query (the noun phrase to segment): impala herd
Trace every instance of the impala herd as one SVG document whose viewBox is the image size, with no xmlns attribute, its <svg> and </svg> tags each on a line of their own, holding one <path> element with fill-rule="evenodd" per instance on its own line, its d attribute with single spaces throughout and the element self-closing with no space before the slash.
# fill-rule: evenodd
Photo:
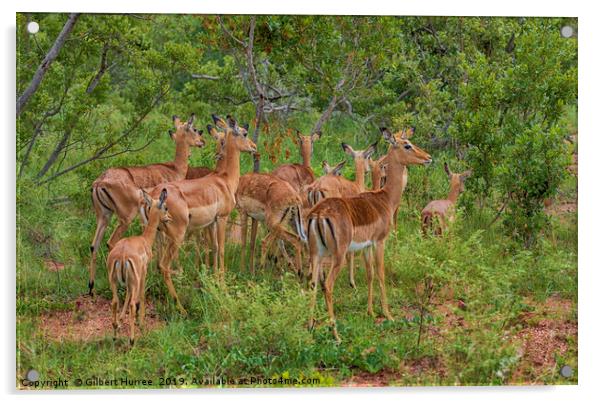
<svg viewBox="0 0 602 403">
<path fill-rule="evenodd" d="M 137 167 L 108 168 L 92 185 L 92 200 L 96 215 L 97 228 L 92 242 L 89 272 L 89 294 L 93 294 L 98 248 L 114 213 L 119 222 L 108 242 L 107 268 L 112 295 L 112 319 L 115 338 L 118 326 L 117 313 L 119 309 L 118 284 L 126 287 L 125 301 L 120 316 L 122 321 L 129 309 L 130 343 L 134 343 L 134 321 L 137 313 L 140 327 L 144 325 L 144 299 L 147 268 L 152 258 L 153 243 L 156 237 L 157 262 L 168 290 L 182 314 L 186 314 L 171 278 L 179 251 L 187 236 L 194 235 L 197 260 L 202 248 L 212 252 L 212 265 L 218 280 L 223 281 L 226 270 L 225 251 L 227 221 L 235 207 L 241 215 L 242 239 L 240 266 L 253 272 L 258 221 L 264 224 L 267 234 L 261 241 L 260 267 L 276 244 L 284 259 L 302 279 L 311 278 L 311 327 L 313 322 L 318 280 L 322 286 L 334 336 L 339 341 L 334 312 L 333 293 L 335 281 L 345 262 L 349 262 L 349 283 L 354 287 L 354 254 L 361 251 L 366 270 L 368 290 L 368 313 L 373 316 L 372 289 L 374 269 L 379 283 L 382 312 L 387 319 L 392 319 L 386 298 L 384 255 L 386 238 L 396 223 L 396 214 L 407 180 L 407 165 L 427 165 L 433 161 L 430 155 L 409 141 L 413 128 L 393 133 L 381 127 L 381 133 L 390 148 L 382 158 L 374 159 L 376 143 L 363 150 L 355 150 L 348 144 L 342 143 L 343 151 L 352 156 L 355 164 L 355 181 L 341 177 L 342 162 L 333 167 L 323 162 L 324 175 L 316 179 L 311 167 L 312 150 L 322 133 L 304 135 L 296 131 L 303 163 L 281 165 L 269 173 L 250 173 L 240 176 L 241 153 L 250 153 L 258 159 L 257 146 L 248 136 L 248 125 L 241 126 L 230 115 L 224 119 L 212 114 L 214 125 L 207 125 L 207 131 L 216 141 L 216 169 L 187 166 L 192 148 L 206 145 L 201 132 L 194 128 L 194 113 L 186 122 L 173 116 L 174 130 L 169 133 L 175 144 L 175 159 L 170 162 Z M 430 202 L 422 212 L 422 230 L 441 234 L 453 216 L 453 206 L 470 172 L 452 173 L 445 163 L 445 170 L 452 183 L 448 199 Z M 142 235 L 120 239 L 138 214 L 145 227 Z M 364 180 L 366 172 L 371 172 L 372 189 L 367 189 Z M 247 227 L 249 217 L 252 221 L 247 260 Z M 304 272 L 304 256 L 309 258 L 309 270 Z M 294 257 L 288 255 L 286 245 L 293 249 Z"/>
</svg>

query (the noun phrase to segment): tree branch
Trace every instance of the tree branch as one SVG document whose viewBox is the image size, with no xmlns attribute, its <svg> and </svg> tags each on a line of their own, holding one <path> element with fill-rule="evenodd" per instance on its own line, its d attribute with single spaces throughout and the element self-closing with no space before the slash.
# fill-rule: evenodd
<svg viewBox="0 0 602 403">
<path fill-rule="evenodd" d="M 16 105 L 16 116 L 18 117 L 30 98 L 37 90 L 45 74 L 58 55 L 66 40 L 80 15 L 80 13 L 71 13 L 61 32 L 58 36 L 50 50 L 46 55 L 42 62 L 36 71 L 29 86 L 28 87 L 17 100 Z"/>
</svg>

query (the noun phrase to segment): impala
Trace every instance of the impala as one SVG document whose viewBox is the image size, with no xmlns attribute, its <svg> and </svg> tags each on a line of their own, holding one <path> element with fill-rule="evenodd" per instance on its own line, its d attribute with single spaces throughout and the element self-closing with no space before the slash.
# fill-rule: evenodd
<svg viewBox="0 0 602 403">
<path fill-rule="evenodd" d="M 447 162 L 444 162 L 444 169 L 450 180 L 450 191 L 446 199 L 430 201 L 421 213 L 421 225 L 423 233 L 426 234 L 429 229 L 433 230 L 433 218 L 436 218 L 439 224 L 438 228 L 435 229 L 435 234 L 442 235 L 447 226 L 447 222 L 453 222 L 455 217 L 455 204 L 460 193 L 464 191 L 464 183 L 467 178 L 471 176 L 472 171 L 468 170 L 461 173 L 454 173 L 450 171 Z"/>
<path fill-rule="evenodd" d="M 428 164 L 432 162 L 431 156 L 410 142 L 404 134 L 398 140 L 385 128 L 381 128 L 382 135 L 391 145 L 385 160 L 387 166 L 387 181 L 382 189 L 362 193 L 353 197 L 344 197 L 326 198 L 312 208 L 307 217 L 307 231 L 310 259 L 311 283 L 313 290 L 310 307 L 311 317 L 309 326 L 313 326 L 317 289 L 316 285 L 321 269 L 321 262 L 324 256 L 332 256 L 333 263 L 324 283 L 324 291 L 326 303 L 335 339 L 340 341 L 336 326 L 333 303 L 333 290 L 335 282 L 345 260 L 345 254 L 350 251 L 363 250 L 367 276 L 368 290 L 368 313 L 373 316 L 372 299 L 372 282 L 373 272 L 371 250 L 374 246 L 377 274 L 380 288 L 382 309 L 386 319 L 392 319 L 386 298 L 384 256 L 385 241 L 391 228 L 392 215 L 396 204 L 400 198 L 403 169 L 406 165 L 419 164 Z"/>
<path fill-rule="evenodd" d="M 369 170 L 371 174 L 371 184 L 372 190 L 377 190 L 383 187 L 386 179 L 386 165 L 384 162 L 386 155 L 385 155 L 375 160 L 371 158 L 368 160 Z"/>
<path fill-rule="evenodd" d="M 236 195 L 237 207 L 240 211 L 242 216 L 241 221 L 242 238 L 241 253 L 241 267 L 245 267 L 246 257 L 247 224 L 249 215 L 253 220 L 265 223 L 268 229 L 268 236 L 262 240 L 260 266 L 265 265 L 265 259 L 274 240 L 284 240 L 291 244 L 295 251 L 295 263 L 291 262 L 286 251 L 282 248 L 283 255 L 300 276 L 302 270 L 302 242 L 306 242 L 301 216 L 302 204 L 301 197 L 289 183 L 272 174 L 260 173 L 248 173 L 241 177 Z M 250 264 L 251 272 L 254 272 L 254 255 L 256 236 L 256 229 L 251 233 L 250 248 Z M 290 231 L 287 227 L 288 223 L 293 223 L 296 233 Z M 297 234 L 302 234 L 301 239 Z"/>
<path fill-rule="evenodd" d="M 347 197 L 354 196 L 365 191 L 365 173 L 369 168 L 368 162 L 373 153 L 376 151 L 377 141 L 365 150 L 355 150 L 349 145 L 343 142 L 341 145 L 344 151 L 353 157 L 355 166 L 355 180 L 351 181 L 341 176 L 331 175 L 327 175 L 323 176 L 307 187 L 307 197 L 310 205 L 315 205 L 322 199 L 332 197 Z M 349 271 L 349 283 L 352 288 L 355 288 L 354 275 L 354 254 L 350 253 L 348 257 L 350 270 Z"/>
<path fill-rule="evenodd" d="M 158 200 L 152 200 L 144 190 L 140 190 L 144 201 L 141 207 L 145 210 L 146 226 L 141 235 L 122 239 L 118 241 L 108 255 L 107 262 L 108 279 L 112 293 L 112 300 L 111 304 L 114 339 L 117 335 L 117 311 L 119 307 L 118 284 L 126 286 L 126 293 L 121 318 L 125 317 L 126 310 L 129 306 L 130 345 L 134 344 L 134 319 L 137 312 L 139 325 L 143 329 L 145 316 L 145 285 L 148 265 L 152 258 L 152 247 L 160 222 L 167 223 L 170 219 L 166 203 L 167 191 L 163 189 Z"/>
<path fill-rule="evenodd" d="M 313 171 L 311 167 L 311 159 L 313 152 L 313 148 L 314 142 L 318 140 L 322 134 L 319 132 L 309 135 L 303 135 L 297 129 L 296 133 L 302 159 L 302 164 L 285 164 L 281 165 L 272 171 L 273 175 L 288 182 L 299 194 L 304 187 L 312 183 L 315 179 Z"/>
<path fill-rule="evenodd" d="M 96 257 L 100 243 L 114 213 L 118 217 L 119 223 L 107 243 L 110 250 L 122 236 L 138 213 L 139 199 L 139 189 L 144 188 L 150 188 L 162 183 L 184 179 L 188 169 L 188 161 L 190 154 L 190 147 L 203 147 L 205 143 L 201 136 L 202 132 L 197 131 L 193 126 L 194 114 L 192 114 L 187 122 L 183 122 L 176 116 L 172 117 L 176 130 L 170 136 L 176 144 L 175 158 L 173 162 L 155 164 L 144 166 L 111 168 L 106 171 L 93 182 L 91 191 L 93 204 L 96 215 L 96 230 L 91 247 L 91 258 L 89 268 L 89 295 L 93 294 L 96 266 Z"/>
<path fill-rule="evenodd" d="M 170 214 L 173 220 L 163 226 L 166 239 L 166 245 L 165 252 L 159 262 L 159 266 L 169 291 L 181 312 L 186 313 L 179 300 L 171 279 L 171 264 L 176 257 L 179 249 L 184 240 L 187 230 L 194 230 L 211 226 L 214 255 L 213 260 L 213 267 L 219 278 L 223 279 L 225 271 L 224 255 L 225 239 L 225 232 L 227 219 L 235 206 L 235 198 L 240 176 L 240 152 L 256 153 L 257 149 L 255 144 L 247 137 L 247 126 L 241 127 L 231 116 L 227 117 L 228 123 L 216 115 L 212 115 L 215 124 L 226 132 L 225 137 L 223 162 L 215 173 L 197 179 L 176 181 L 164 185 L 170 195 Z M 148 192 L 154 197 L 162 190 L 160 185 Z M 213 131 L 214 127 L 208 126 L 209 132 Z"/>
</svg>

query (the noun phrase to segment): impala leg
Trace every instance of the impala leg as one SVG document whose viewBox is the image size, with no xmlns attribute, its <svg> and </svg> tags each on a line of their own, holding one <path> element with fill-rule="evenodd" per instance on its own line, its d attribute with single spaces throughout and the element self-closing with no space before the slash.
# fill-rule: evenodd
<svg viewBox="0 0 602 403">
<path fill-rule="evenodd" d="M 160 269 L 164 279 L 166 285 L 170 294 L 174 299 L 179 310 L 185 316 L 187 313 L 183 306 L 181 304 L 174 286 L 171 277 L 171 264 L 178 251 L 182 241 L 178 242 L 168 239 L 166 251 L 160 264 Z"/>
<path fill-rule="evenodd" d="M 251 273 L 254 274 L 255 270 L 254 264 L 255 250 L 257 233 L 258 221 L 252 217 L 251 222 L 250 247 L 249 258 L 249 262 Z"/>
<path fill-rule="evenodd" d="M 118 326 L 117 317 L 117 312 L 119 308 L 119 301 L 116 281 L 111 277 L 113 277 L 111 272 L 109 275 L 109 281 L 112 294 L 111 308 L 112 316 L 113 336 L 113 340 L 116 340 L 117 336 L 117 330 Z"/>
<path fill-rule="evenodd" d="M 356 285 L 354 279 L 354 260 L 355 254 L 354 252 L 350 252 L 346 255 L 348 256 L 349 264 L 349 282 L 350 286 L 354 289 L 356 289 Z"/>
<path fill-rule="evenodd" d="M 274 232 L 270 231 L 267 236 L 263 239 L 261 243 L 260 260 L 260 267 L 265 267 L 265 263 L 267 258 L 267 256 L 272 247 L 272 245 L 275 239 L 275 235 Z"/>
<path fill-rule="evenodd" d="M 145 308 L 146 302 L 145 298 L 146 284 L 146 278 L 147 274 L 145 270 L 140 281 L 139 292 L 139 304 L 140 308 L 138 314 L 138 321 L 140 329 L 144 329 L 145 325 Z"/>
<path fill-rule="evenodd" d="M 89 295 L 93 296 L 93 291 L 95 279 L 96 265 L 96 259 L 98 250 L 112 216 L 112 212 L 108 210 L 104 210 L 100 211 L 97 209 L 96 213 L 96 217 L 97 225 L 96 230 L 91 247 L 90 246 L 91 254 L 91 258 L 89 266 L 89 281 L 88 285 L 89 291 Z"/>
<path fill-rule="evenodd" d="M 206 244 L 208 244 L 210 248 L 205 248 L 204 259 L 204 263 L 207 268 L 210 266 L 211 255 L 212 251 L 211 247 L 213 246 L 213 241 L 214 237 L 213 236 L 212 227 L 207 227 L 202 231 L 204 231 Z"/>
<path fill-rule="evenodd" d="M 288 262 L 294 267 L 297 274 L 300 278 L 302 275 L 302 244 L 300 240 L 299 236 L 289 231 L 284 226 L 280 225 L 273 228 L 272 231 L 276 231 L 276 235 L 277 237 L 286 241 L 292 245 L 295 251 L 295 260 L 293 264 L 287 254 L 286 257 Z M 286 253 L 286 251 L 283 252 Z"/>
<path fill-rule="evenodd" d="M 119 316 L 119 322 L 124 322 L 127 311 L 128 308 L 130 303 L 131 297 L 130 287 L 126 287 L 126 293 L 123 307 Z"/>
<path fill-rule="evenodd" d="M 134 345 L 135 333 L 135 320 L 137 311 L 138 291 L 138 286 L 134 285 L 131 291 L 131 298 L 129 306 L 130 311 L 129 314 L 129 325 L 130 335 L 129 339 L 130 343 L 130 347 Z"/>
<path fill-rule="evenodd" d="M 107 244 L 110 251 L 114 247 L 116 243 L 120 240 L 125 232 L 128 228 L 135 216 L 135 211 L 134 214 L 125 218 L 119 218 L 119 224 L 112 233 L 110 238 Z"/>
<path fill-rule="evenodd" d="M 373 307 L 373 256 L 372 249 L 373 248 L 369 247 L 364 250 L 363 255 L 366 270 L 366 274 L 368 289 L 368 313 L 370 316 L 374 316 Z"/>
<path fill-rule="evenodd" d="M 225 236 L 227 220 L 227 217 L 217 217 L 217 234 L 218 240 L 219 262 L 219 276 L 220 280 L 224 280 L 226 268 L 225 267 Z"/>
<path fill-rule="evenodd" d="M 388 320 L 394 320 L 389 310 L 386 293 L 385 282 L 384 252 L 385 242 L 384 240 L 376 242 L 376 258 L 377 274 L 380 288 L 381 296 L 381 304 L 383 313 Z"/>
<path fill-rule="evenodd" d="M 242 211 L 241 216 L 241 236 L 240 259 L 240 267 L 241 271 L 246 270 L 246 249 L 247 237 L 248 215 Z"/>
<path fill-rule="evenodd" d="M 317 291 L 318 287 L 317 285 L 320 272 L 319 268 L 321 263 L 319 255 L 317 253 L 310 255 L 310 271 L 311 275 L 310 286 L 311 291 L 310 310 L 309 328 L 312 329 L 315 323 L 315 308 L 317 295 Z"/>
<path fill-rule="evenodd" d="M 342 342 L 337 332 L 335 313 L 334 315 L 333 297 L 334 285 L 337 277 L 343 265 L 344 261 L 344 255 L 338 254 L 333 255 L 334 263 L 326 279 L 324 293 L 327 307 L 333 331 L 333 335 L 338 343 Z"/>
</svg>

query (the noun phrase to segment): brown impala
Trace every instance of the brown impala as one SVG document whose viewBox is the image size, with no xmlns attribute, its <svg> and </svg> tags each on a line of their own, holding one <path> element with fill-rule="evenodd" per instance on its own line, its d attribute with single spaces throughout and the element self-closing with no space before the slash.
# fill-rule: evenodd
<svg viewBox="0 0 602 403">
<path fill-rule="evenodd" d="M 214 253 L 214 270 L 221 280 L 225 272 L 224 254 L 225 242 L 225 232 L 227 219 L 235 206 L 235 198 L 240 176 L 240 152 L 247 152 L 256 153 L 257 149 L 255 144 L 247 137 L 247 126 L 241 127 L 231 116 L 227 117 L 228 123 L 216 115 L 212 115 L 214 121 L 217 126 L 226 132 L 224 148 L 224 161 L 216 172 L 198 179 L 176 181 L 153 188 L 149 193 L 154 198 L 158 197 L 162 188 L 166 188 L 170 196 L 170 213 L 172 220 L 164 226 L 164 232 L 167 238 L 165 252 L 158 263 L 169 291 L 181 312 L 186 313 L 180 302 L 171 279 L 171 264 L 176 258 L 180 247 L 184 240 L 187 231 L 200 228 L 212 227 L 211 235 Z M 211 126 L 207 126 L 210 131 L 214 130 Z"/>
<path fill-rule="evenodd" d="M 332 323 L 334 337 L 340 341 L 336 326 L 333 303 L 333 290 L 336 278 L 342 267 L 346 253 L 350 251 L 363 250 L 366 267 L 368 290 L 368 313 L 373 316 L 372 299 L 372 284 L 373 272 L 371 252 L 373 246 L 375 250 L 376 266 L 381 295 L 381 307 L 386 318 L 392 319 L 386 298 L 384 256 L 385 241 L 391 229 L 392 215 L 400 197 L 404 166 L 408 165 L 429 164 L 433 161 L 430 155 L 411 143 L 404 134 L 398 140 L 386 127 L 380 130 L 384 137 L 391 145 L 386 157 L 387 171 L 387 181 L 382 189 L 365 192 L 353 197 L 327 198 L 312 208 L 307 217 L 308 239 L 313 292 L 310 308 L 311 315 L 310 326 L 313 326 L 313 311 L 315 306 L 317 289 L 316 285 L 320 273 L 321 261 L 324 256 L 331 256 L 334 264 L 327 275 L 324 285 L 324 293 L 330 319 Z"/>
</svg>

